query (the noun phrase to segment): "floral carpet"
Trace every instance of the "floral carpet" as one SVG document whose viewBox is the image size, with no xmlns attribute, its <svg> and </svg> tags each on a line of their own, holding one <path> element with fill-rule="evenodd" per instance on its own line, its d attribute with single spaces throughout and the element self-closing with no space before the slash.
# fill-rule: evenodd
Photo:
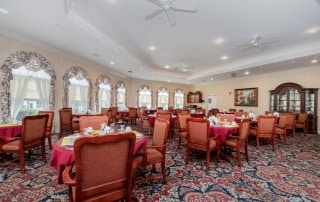
<svg viewBox="0 0 320 202">
<path fill-rule="evenodd" d="M 288 138 L 288 144 L 278 143 L 276 151 L 272 151 L 272 147 L 270 143 L 263 144 L 258 151 L 256 148 L 254 139 L 249 141 L 249 164 L 242 157 L 243 167 L 238 167 L 236 161 L 227 162 L 223 160 L 211 162 L 209 171 L 205 172 L 205 159 L 203 154 L 196 152 L 190 156 L 190 162 L 186 166 L 184 161 L 185 153 L 184 143 L 178 151 L 177 148 L 177 138 L 170 138 L 168 143 L 166 160 L 167 184 L 163 184 L 160 180 L 155 180 L 151 182 L 137 184 L 133 194 L 141 201 L 233 201 L 320 201 L 320 135 L 309 134 L 305 137 L 299 134 L 295 140 L 290 135 Z M 0 167 L 0 201 L 68 201 L 67 188 L 65 185 L 58 185 L 55 170 L 47 163 L 43 163 L 39 157 L 31 156 L 31 159 L 26 161 L 26 174 L 21 174 L 19 168 L 9 167 Z M 145 171 L 139 171 L 138 178 Z M 47 153 L 48 160 L 50 157 L 50 150 Z"/>
</svg>

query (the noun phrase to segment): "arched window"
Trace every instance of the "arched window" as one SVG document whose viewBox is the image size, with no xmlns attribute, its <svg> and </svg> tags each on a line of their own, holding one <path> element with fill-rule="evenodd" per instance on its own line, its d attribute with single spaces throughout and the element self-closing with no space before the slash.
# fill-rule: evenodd
<svg viewBox="0 0 320 202">
<path fill-rule="evenodd" d="M 174 99 L 173 101 L 174 105 L 174 109 L 182 109 L 184 105 L 184 92 L 180 89 L 176 89 L 173 94 Z"/>
<path fill-rule="evenodd" d="M 147 109 L 151 109 L 152 107 L 152 92 L 150 87 L 145 85 L 144 85 L 140 87 L 137 92 L 138 102 L 138 107 L 147 107 Z"/>
<path fill-rule="evenodd" d="M 42 56 L 34 52 L 21 51 L 11 55 L 6 59 L 2 67 L 3 73 L 2 89 L 1 96 L 2 100 L 1 104 L 3 117 L 5 121 L 10 119 L 21 120 L 23 116 L 28 115 L 35 114 L 40 110 L 53 110 L 54 98 L 54 84 L 56 77 L 51 64 Z"/>
<path fill-rule="evenodd" d="M 162 87 L 163 88 L 160 88 L 157 92 L 157 107 L 162 107 L 162 108 L 167 110 L 168 109 L 169 101 L 169 93 L 167 89 Z"/>
<path fill-rule="evenodd" d="M 111 107 L 112 88 L 111 86 L 109 77 L 105 75 L 102 75 L 98 77 L 96 81 L 96 97 L 95 95 L 96 101 L 95 99 L 96 105 L 96 111 L 101 111 L 101 108 L 107 108 Z"/>
<path fill-rule="evenodd" d="M 92 87 L 91 82 L 87 73 L 82 67 L 71 67 L 66 73 L 63 78 L 63 82 L 64 94 L 62 102 L 63 102 L 63 107 L 72 107 L 74 113 L 83 113 L 91 110 L 92 109 L 91 96 Z"/>
<path fill-rule="evenodd" d="M 123 81 L 118 81 L 116 85 L 116 105 L 121 112 L 121 110 L 125 110 L 127 109 L 126 102 L 126 94 L 127 96 L 125 84 Z"/>
</svg>

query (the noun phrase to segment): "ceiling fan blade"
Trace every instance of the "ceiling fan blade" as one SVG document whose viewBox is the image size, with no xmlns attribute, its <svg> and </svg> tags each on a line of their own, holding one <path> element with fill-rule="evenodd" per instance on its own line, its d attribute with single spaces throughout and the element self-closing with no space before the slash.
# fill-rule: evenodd
<svg viewBox="0 0 320 202">
<path fill-rule="evenodd" d="M 175 25 L 176 24 L 175 17 L 173 12 L 175 12 L 171 9 L 167 10 L 165 10 L 166 15 L 167 19 L 170 24 L 171 25 Z"/>
<path fill-rule="evenodd" d="M 263 41 L 259 44 L 262 45 L 263 45 L 275 43 L 279 42 L 281 40 L 276 39 L 275 40 L 271 40 Z"/>
<path fill-rule="evenodd" d="M 172 9 L 176 11 L 189 12 L 196 12 L 197 10 L 197 8 L 191 5 L 180 4 L 174 3 L 174 6 L 173 4 Z"/>
<path fill-rule="evenodd" d="M 163 12 L 163 9 L 158 9 L 152 12 L 146 16 L 145 17 L 146 20 L 148 20 L 159 14 Z"/>
<path fill-rule="evenodd" d="M 159 0 L 146 0 L 148 1 L 155 4 L 159 6 L 162 6 L 162 2 Z"/>
<path fill-rule="evenodd" d="M 241 52 L 245 52 L 250 49 L 254 47 L 254 46 L 249 45 L 249 46 L 246 47 L 242 49 L 241 48 Z"/>
</svg>

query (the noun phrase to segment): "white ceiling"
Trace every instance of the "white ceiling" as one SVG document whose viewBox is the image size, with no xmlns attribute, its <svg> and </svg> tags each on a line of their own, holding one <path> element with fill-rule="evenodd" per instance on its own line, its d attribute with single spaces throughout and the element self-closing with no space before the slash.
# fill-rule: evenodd
<svg viewBox="0 0 320 202">
<path fill-rule="evenodd" d="M 266 73 L 296 69 L 319 65 L 320 55 L 320 3 L 316 0 L 201 0 L 170 0 L 179 5 L 195 7 L 197 12 L 189 12 L 173 11 L 176 25 L 171 25 L 166 18 L 165 11 L 148 20 L 144 17 L 160 7 L 150 0 L 0 0 L 0 33 L 54 51 L 95 62 L 117 74 L 122 76 L 142 79 L 183 83 L 197 84 L 232 78 L 230 73 L 235 72 L 237 77 L 249 76 L 243 73 L 249 71 L 251 76 Z M 256 35 L 261 36 L 261 42 L 272 41 L 258 48 L 246 48 L 245 44 L 249 44 Z M 218 38 L 223 38 L 224 42 L 218 45 L 213 41 Z M 150 51 L 149 46 L 155 46 L 156 50 Z M 318 59 L 318 63 L 310 63 L 313 59 Z M 228 56 L 227 60 L 220 59 L 224 55 Z"/>
</svg>

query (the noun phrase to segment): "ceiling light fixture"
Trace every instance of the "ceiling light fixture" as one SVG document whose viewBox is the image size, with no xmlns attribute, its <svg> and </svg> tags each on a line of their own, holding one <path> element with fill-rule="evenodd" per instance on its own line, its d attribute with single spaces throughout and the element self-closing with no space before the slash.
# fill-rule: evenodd
<svg viewBox="0 0 320 202">
<path fill-rule="evenodd" d="M 155 46 L 149 46 L 149 50 L 153 51 L 157 49 L 156 48 Z"/>
<path fill-rule="evenodd" d="M 8 14 L 9 13 L 8 10 L 4 9 L 5 8 L 0 8 L 0 13 L 4 14 Z"/>
<path fill-rule="evenodd" d="M 232 72 L 231 74 L 231 78 L 232 76 L 233 78 L 237 76 L 236 72 Z"/>
<path fill-rule="evenodd" d="M 243 74 L 247 75 L 251 72 L 247 71 Z"/>
<path fill-rule="evenodd" d="M 224 38 L 218 37 L 220 38 L 216 38 L 214 41 L 215 44 L 220 44 L 224 42 Z"/>
<path fill-rule="evenodd" d="M 113 65 L 114 65 L 114 61 L 110 61 L 110 64 Z"/>
<path fill-rule="evenodd" d="M 320 27 L 313 27 L 305 31 L 306 34 L 314 34 L 320 31 Z"/>
<path fill-rule="evenodd" d="M 317 63 L 318 61 L 319 60 L 315 59 L 310 62 L 312 63 Z"/>
<path fill-rule="evenodd" d="M 165 68 L 168 69 L 171 67 L 169 65 L 165 65 Z"/>
<path fill-rule="evenodd" d="M 229 59 L 227 58 L 229 57 L 225 55 L 223 56 L 219 59 L 225 60 Z"/>
</svg>

